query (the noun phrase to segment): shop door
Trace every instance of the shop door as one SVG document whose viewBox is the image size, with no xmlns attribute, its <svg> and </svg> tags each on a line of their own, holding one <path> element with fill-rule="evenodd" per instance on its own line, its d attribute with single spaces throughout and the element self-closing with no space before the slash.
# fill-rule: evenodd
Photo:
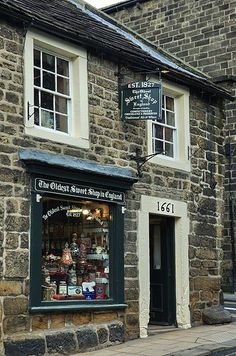
<svg viewBox="0 0 236 356">
<path fill-rule="evenodd" d="M 175 293 L 175 264 L 174 241 L 174 225 L 175 221 L 174 218 L 159 217 L 154 215 L 150 217 L 150 324 L 170 325 L 175 324 L 175 306 L 176 302 Z"/>
</svg>

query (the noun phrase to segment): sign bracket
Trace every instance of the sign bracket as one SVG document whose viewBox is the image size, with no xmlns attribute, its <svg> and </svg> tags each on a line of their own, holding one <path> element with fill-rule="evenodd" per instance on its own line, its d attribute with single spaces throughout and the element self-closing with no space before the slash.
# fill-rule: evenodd
<svg viewBox="0 0 236 356">
<path fill-rule="evenodd" d="M 144 164 L 154 157 L 159 154 L 165 154 L 165 152 L 161 150 L 160 150 L 156 152 L 145 156 L 141 156 L 141 153 L 139 149 L 136 149 L 135 155 L 130 155 L 130 159 L 135 161 L 137 165 L 137 175 L 140 179 L 141 178 L 143 174 L 142 173 L 142 168 Z"/>
</svg>

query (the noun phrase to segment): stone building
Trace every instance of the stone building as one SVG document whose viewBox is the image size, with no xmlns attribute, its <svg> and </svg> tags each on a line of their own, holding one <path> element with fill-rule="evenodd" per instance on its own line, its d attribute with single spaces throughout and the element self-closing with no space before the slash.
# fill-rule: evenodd
<svg viewBox="0 0 236 356">
<path fill-rule="evenodd" d="M 232 99 L 227 91 L 217 86 L 205 75 L 157 48 L 105 15 L 80 1 L 10 0 L 0 3 L 0 87 L 0 202 L 1 230 L 0 285 L 1 355 L 38 355 L 70 353 L 105 347 L 126 339 L 147 336 L 148 323 L 174 324 L 185 329 L 200 322 L 203 308 L 219 304 L 221 285 L 221 274 L 224 191 L 223 183 L 224 173 L 223 129 L 225 120 L 222 106 L 225 99 Z"/>
<path fill-rule="evenodd" d="M 231 91 L 235 98 L 236 52 L 235 27 L 235 12 L 236 4 L 235 0 L 226 0 L 222 1 L 214 0 L 210 2 L 205 0 L 185 0 L 181 1 L 167 0 L 140 0 L 136 1 L 130 0 L 110 7 L 104 10 L 109 14 L 161 48 L 165 49 L 213 78 L 214 82 Z M 224 291 L 236 291 L 236 280 L 235 276 L 236 266 L 235 253 L 236 249 L 235 232 L 236 225 L 235 216 L 235 138 L 235 122 L 236 103 L 230 102 L 225 107 L 226 118 L 225 133 L 226 153 L 225 196 L 225 209 L 224 240 L 223 244 L 224 258 L 222 269 L 223 280 L 222 285 Z"/>
</svg>

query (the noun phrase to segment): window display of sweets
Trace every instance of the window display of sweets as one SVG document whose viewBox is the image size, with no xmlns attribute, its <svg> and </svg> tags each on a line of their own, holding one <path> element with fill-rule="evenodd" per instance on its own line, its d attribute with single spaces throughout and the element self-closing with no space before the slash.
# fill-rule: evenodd
<svg viewBox="0 0 236 356">
<path fill-rule="evenodd" d="M 59 200 L 49 197 L 45 197 L 43 201 L 43 216 L 42 220 L 43 230 L 42 253 L 42 273 L 46 282 L 42 284 L 42 301 L 57 301 L 69 299 L 92 300 L 109 298 L 109 227 L 110 213 L 108 204 L 82 200 L 70 201 Z"/>
</svg>

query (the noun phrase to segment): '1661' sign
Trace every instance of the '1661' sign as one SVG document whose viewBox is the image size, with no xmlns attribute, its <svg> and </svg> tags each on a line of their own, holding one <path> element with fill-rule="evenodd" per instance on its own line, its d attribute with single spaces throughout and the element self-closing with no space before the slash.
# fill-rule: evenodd
<svg viewBox="0 0 236 356">
<path fill-rule="evenodd" d="M 121 116 L 123 120 L 161 120 L 162 98 L 161 88 L 161 84 L 147 81 L 136 82 L 130 83 L 125 86 L 121 90 Z"/>
</svg>

